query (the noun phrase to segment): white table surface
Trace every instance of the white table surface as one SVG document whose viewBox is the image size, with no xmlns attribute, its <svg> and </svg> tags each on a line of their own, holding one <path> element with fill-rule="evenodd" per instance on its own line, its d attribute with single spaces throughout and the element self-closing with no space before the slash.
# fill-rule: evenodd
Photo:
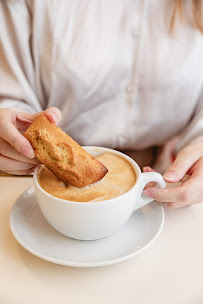
<svg viewBox="0 0 203 304">
<path fill-rule="evenodd" d="M 165 210 L 166 219 L 162 233 L 159 237 L 151 246 L 135 257 L 123 262 L 109 266 L 94 268 L 76 268 L 57 265 L 43 260 L 31 254 L 21 247 L 12 235 L 9 225 L 9 213 L 18 196 L 32 184 L 32 177 L 6 177 L 0 176 L 0 304 L 61 304 L 66 303 L 75 304 L 79 303 L 98 304 L 149 304 L 203 304 L 203 204 L 196 205 L 176 210 Z"/>
</svg>

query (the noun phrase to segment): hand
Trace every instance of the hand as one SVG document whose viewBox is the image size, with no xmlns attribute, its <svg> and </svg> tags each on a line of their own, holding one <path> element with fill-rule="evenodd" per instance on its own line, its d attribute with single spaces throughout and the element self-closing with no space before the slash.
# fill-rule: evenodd
<svg viewBox="0 0 203 304">
<path fill-rule="evenodd" d="M 42 112 L 35 114 L 30 114 L 18 112 L 7 109 L 0 109 L 0 170 L 10 174 L 21 175 L 25 175 L 31 173 L 39 162 L 34 157 L 34 152 L 31 145 L 27 139 L 22 135 L 38 115 L 42 113 L 53 123 L 59 123 L 61 116 L 61 112 L 56 108 L 52 107 Z"/>
<path fill-rule="evenodd" d="M 166 182 L 171 183 L 176 183 L 182 181 L 181 185 L 173 188 L 165 189 L 157 188 L 153 187 L 149 187 L 144 191 L 144 195 L 154 198 L 157 201 L 162 205 L 171 208 L 178 208 L 197 203 L 203 202 L 203 141 L 199 141 L 191 144 L 187 146 L 179 152 L 174 162 L 171 166 L 165 173 L 163 176 Z M 145 172 L 154 171 L 150 167 L 146 167 L 143 171 Z"/>
</svg>

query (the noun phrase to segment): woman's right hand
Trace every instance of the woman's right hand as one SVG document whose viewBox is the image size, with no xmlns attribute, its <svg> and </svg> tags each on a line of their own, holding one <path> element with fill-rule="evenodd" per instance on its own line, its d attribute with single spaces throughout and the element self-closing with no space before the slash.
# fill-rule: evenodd
<svg viewBox="0 0 203 304">
<path fill-rule="evenodd" d="M 37 116 L 42 113 L 53 123 L 57 124 L 60 120 L 61 116 L 61 111 L 57 108 L 53 107 L 46 109 L 48 110 L 39 113 L 33 114 L 24 113 L 15 111 L 8 109 L 0 109 L 0 171 L 2 171 L 10 174 L 21 175 L 26 175 L 34 171 L 34 169 L 39 162 L 38 160 L 34 158 L 34 152 L 31 145 L 27 139 L 22 135 L 31 124 Z"/>
</svg>

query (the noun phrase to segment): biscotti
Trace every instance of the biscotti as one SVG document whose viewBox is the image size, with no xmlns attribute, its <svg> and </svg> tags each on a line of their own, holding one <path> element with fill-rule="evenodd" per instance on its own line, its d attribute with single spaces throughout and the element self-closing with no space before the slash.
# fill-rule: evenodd
<svg viewBox="0 0 203 304">
<path fill-rule="evenodd" d="M 101 180 L 109 170 L 106 167 L 90 154 L 85 151 L 81 146 L 57 126 L 49 121 L 45 116 L 41 114 L 35 120 L 23 135 L 28 139 L 32 146 L 35 153 L 35 157 L 67 185 L 69 184 L 80 188 Z"/>
</svg>

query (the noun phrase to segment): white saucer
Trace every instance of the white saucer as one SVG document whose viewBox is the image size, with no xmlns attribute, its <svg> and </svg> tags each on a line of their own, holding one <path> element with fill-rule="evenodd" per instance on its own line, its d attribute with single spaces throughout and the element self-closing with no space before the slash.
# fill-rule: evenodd
<svg viewBox="0 0 203 304">
<path fill-rule="evenodd" d="M 162 207 L 155 202 L 148 205 L 133 213 L 133 214 L 127 223 L 120 231 L 113 235 L 106 238 L 94 241 L 80 241 L 69 238 L 61 234 L 51 227 L 46 220 L 39 209 L 33 187 L 31 187 L 22 194 L 17 200 L 10 214 L 10 226 L 13 234 L 17 241 L 27 250 L 33 254 L 45 260 L 58 264 L 77 267 L 95 267 L 113 264 L 123 261 L 136 255 L 146 248 L 159 236 L 164 224 L 164 212 Z"/>
</svg>

